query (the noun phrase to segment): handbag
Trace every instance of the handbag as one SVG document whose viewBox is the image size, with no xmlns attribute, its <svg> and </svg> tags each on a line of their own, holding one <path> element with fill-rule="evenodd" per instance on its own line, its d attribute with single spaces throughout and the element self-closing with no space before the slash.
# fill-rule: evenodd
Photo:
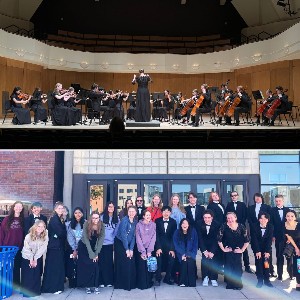
<svg viewBox="0 0 300 300">
<path fill-rule="evenodd" d="M 284 246 L 283 254 L 286 258 L 290 258 L 294 255 L 295 251 L 295 250 L 294 246 L 290 243 L 286 243 L 285 248 Z"/>
<path fill-rule="evenodd" d="M 156 272 L 157 268 L 157 261 L 156 257 L 151 256 L 147 258 L 147 264 L 148 272 Z"/>
</svg>

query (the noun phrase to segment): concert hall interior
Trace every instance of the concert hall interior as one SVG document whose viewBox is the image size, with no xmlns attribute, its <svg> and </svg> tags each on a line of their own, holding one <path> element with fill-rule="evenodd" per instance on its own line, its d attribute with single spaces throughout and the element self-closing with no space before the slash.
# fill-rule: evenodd
<svg viewBox="0 0 300 300">
<path fill-rule="evenodd" d="M 133 0 L 89 0 L 76 2 L 52 0 L 2 0 L 0 5 L 0 140 L 2 148 L 38 148 L 42 149 L 75 148 L 129 148 L 205 148 L 214 149 L 299 148 L 300 120 L 300 25 L 299 20 L 300 0 L 281 1 L 269 0 L 240 1 L 236 0 L 153 0 L 149 1 Z"/>
</svg>

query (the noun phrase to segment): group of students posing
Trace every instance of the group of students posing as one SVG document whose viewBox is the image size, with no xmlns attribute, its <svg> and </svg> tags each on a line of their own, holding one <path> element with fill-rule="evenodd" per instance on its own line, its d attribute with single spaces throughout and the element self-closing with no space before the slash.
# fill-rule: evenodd
<svg viewBox="0 0 300 300">
<path fill-rule="evenodd" d="M 282 281 L 284 260 L 283 251 L 288 241 L 295 247 L 294 255 L 287 260 L 287 270 L 291 280 L 295 277 L 297 281 L 296 290 L 300 290 L 300 275 L 297 271 L 296 259 L 300 257 L 300 228 L 295 212 L 284 206 L 284 197 L 278 194 L 275 198 L 276 207 L 271 207 L 263 203 L 263 196 L 258 193 L 253 196 L 255 204 L 248 207 L 238 199 L 238 193 L 234 190 L 231 194 L 231 200 L 225 208 L 216 192 L 211 193 L 207 209 L 197 203 L 196 195 L 190 191 L 188 198 L 189 204 L 183 207 L 177 194 L 172 195 L 169 206 L 162 206 L 162 201 L 159 195 L 154 195 L 150 206 L 146 208 L 142 197 L 137 197 L 134 207 L 132 199 L 127 200 L 124 209 L 118 214 L 114 202 L 108 202 L 103 213 L 93 212 L 85 221 L 83 210 L 76 206 L 69 220 L 66 208 L 60 201 L 55 204 L 53 216 L 48 220 L 40 213 L 42 208 L 39 202 L 33 203 L 31 208 L 32 214 L 24 218 L 23 202 L 17 201 L 12 205 L 8 215 L 0 225 L 0 245 L 18 246 L 19 250 L 15 258 L 14 271 L 14 285 L 20 288 L 24 296 L 31 297 L 46 293 L 60 294 L 64 289 L 65 277 L 69 278 L 69 288 L 78 287 L 85 288 L 87 293 L 100 293 L 100 288 L 105 286 L 128 290 L 136 288 L 147 289 L 154 285 L 159 286 L 162 279 L 162 272 L 166 272 L 163 281 L 171 286 L 176 282 L 179 286 L 195 287 L 197 276 L 196 256 L 199 248 L 202 255 L 201 263 L 202 285 L 207 287 L 211 281 L 212 286 L 218 287 L 218 273 L 224 274 L 227 289 L 242 289 L 242 256 L 244 261 L 245 271 L 251 273 L 247 248 L 250 242 L 250 237 L 245 223 L 248 219 L 251 238 L 251 246 L 255 256 L 256 275 L 258 280 L 256 287 L 260 288 L 263 284 L 271 288 L 270 275 Z M 155 273 L 148 272 L 147 258 L 152 256 L 157 258 L 157 269 Z M 275 238 L 278 278 L 275 274 L 272 263 L 272 242 Z M 43 256 L 46 252 L 45 266 L 43 266 Z"/>
</svg>

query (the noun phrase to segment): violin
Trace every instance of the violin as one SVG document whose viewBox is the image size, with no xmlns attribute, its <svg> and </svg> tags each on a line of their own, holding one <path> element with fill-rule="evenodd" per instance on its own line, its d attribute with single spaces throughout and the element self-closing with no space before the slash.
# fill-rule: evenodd
<svg viewBox="0 0 300 300">
<path fill-rule="evenodd" d="M 29 97 L 31 97 L 27 94 L 23 93 L 19 93 L 18 96 L 19 99 L 22 100 L 29 100 Z"/>
</svg>

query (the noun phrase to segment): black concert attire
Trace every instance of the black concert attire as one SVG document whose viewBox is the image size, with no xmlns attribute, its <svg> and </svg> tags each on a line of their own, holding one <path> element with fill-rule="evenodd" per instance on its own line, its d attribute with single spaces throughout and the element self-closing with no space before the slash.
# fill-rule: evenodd
<svg viewBox="0 0 300 300">
<path fill-rule="evenodd" d="M 142 206 L 137 206 L 136 204 L 137 213 L 136 218 L 137 216 L 138 221 L 142 219 L 143 219 L 142 213 L 146 208 L 147 207 L 143 204 Z"/>
<path fill-rule="evenodd" d="M 238 201 L 237 200 L 234 204 L 234 201 L 232 201 L 228 203 L 225 210 L 225 215 L 229 212 L 233 212 L 236 214 L 237 218 L 237 222 L 245 226 L 245 225 L 247 218 L 247 208 L 244 202 Z M 246 249 L 243 253 L 243 261 L 245 269 L 248 270 L 250 269 L 250 264 L 248 250 Z"/>
<path fill-rule="evenodd" d="M 122 95 L 118 95 L 114 100 L 115 100 L 115 106 L 113 114 L 114 117 L 118 117 L 122 119 L 124 119 L 124 115 L 123 102 L 124 100 L 127 96 L 123 94 L 120 94 Z"/>
<path fill-rule="evenodd" d="M 213 211 L 214 215 L 213 219 L 218 223 L 219 223 L 219 225 L 223 224 L 226 220 L 225 215 L 225 208 L 223 204 L 218 201 L 213 201 L 208 204 L 207 209 Z"/>
<path fill-rule="evenodd" d="M 127 119 L 131 120 L 135 120 L 136 108 L 136 102 L 137 101 L 134 100 L 130 101 L 130 105 L 127 111 Z"/>
<path fill-rule="evenodd" d="M 171 100 L 169 100 L 169 98 L 164 97 L 162 101 L 162 107 L 160 107 L 159 114 L 159 118 L 162 122 L 163 119 L 166 120 L 168 119 L 168 114 L 173 108 L 174 104 L 174 100 L 172 96 L 170 95 Z"/>
<path fill-rule="evenodd" d="M 162 106 L 162 99 L 158 98 L 156 99 L 154 99 L 153 103 L 152 116 L 152 120 L 159 119 L 160 119 L 160 112 L 162 108 L 163 104 Z"/>
<path fill-rule="evenodd" d="M 239 115 L 242 113 L 246 113 L 250 111 L 252 102 L 250 98 L 246 92 L 242 92 L 241 95 L 242 93 L 241 98 L 237 93 L 234 98 L 231 95 L 231 99 L 233 99 L 233 102 L 236 97 L 240 98 L 241 102 L 238 105 L 234 110 L 234 119 L 237 125 L 239 124 Z M 226 117 L 226 122 L 229 123 L 231 122 L 231 117 Z"/>
<path fill-rule="evenodd" d="M 47 229 L 47 217 L 44 215 L 40 214 L 39 216 L 35 216 L 32 214 L 29 215 L 29 216 L 24 219 L 24 229 L 25 235 L 28 234 L 29 230 L 36 222 L 40 220 L 44 221 Z"/>
<path fill-rule="evenodd" d="M 163 282 L 170 283 L 172 279 L 172 271 L 175 260 L 175 258 L 168 252 L 172 251 L 176 252 L 175 251 L 173 240 L 173 235 L 177 228 L 177 224 L 175 220 L 171 217 L 167 220 L 164 221 L 163 216 L 155 220 L 156 226 L 156 238 L 155 251 L 161 248 L 162 252 L 161 255 L 157 256 L 158 267 L 156 273 L 156 281 L 160 282 L 162 277 L 161 274 L 162 272 L 166 272 Z"/>
<path fill-rule="evenodd" d="M 271 119 L 271 121 L 273 124 L 278 115 L 285 112 L 289 109 L 289 105 L 288 96 L 285 94 L 283 92 L 281 97 L 278 95 L 273 98 L 278 99 L 280 99 L 281 104 L 276 108 L 273 115 Z"/>
<path fill-rule="evenodd" d="M 136 98 L 136 116 L 135 121 L 138 122 L 149 122 L 151 118 L 150 96 L 150 95 L 148 87 L 148 84 L 151 80 L 150 76 L 144 75 L 146 76 L 139 76 L 134 80 L 132 82 L 134 85 L 136 81 L 138 85 L 138 86 Z"/>
<path fill-rule="evenodd" d="M 82 111 L 78 108 L 76 108 L 76 101 L 75 103 L 76 98 L 74 97 L 70 97 L 64 104 L 74 113 L 75 117 L 76 124 L 80 122 L 82 117 L 81 112 Z"/>
<path fill-rule="evenodd" d="M 269 283 L 270 271 L 270 263 L 271 257 L 265 260 L 264 253 L 272 254 L 272 245 L 273 231 L 274 229 L 272 224 L 269 221 L 264 229 L 259 223 L 254 223 L 251 228 L 250 233 L 251 231 L 251 245 L 255 258 L 256 274 L 258 282 L 262 282 Z M 261 258 L 259 259 L 256 258 L 256 253 L 261 252 Z M 266 260 L 268 264 L 264 264 Z"/>
<path fill-rule="evenodd" d="M 67 234 L 66 227 L 57 214 L 55 213 L 50 219 L 48 225 L 48 233 L 49 239 L 43 277 L 42 289 L 42 293 L 54 293 L 58 291 L 64 291 L 65 270 L 64 253 Z"/>
<path fill-rule="evenodd" d="M 210 225 L 206 224 L 203 219 L 201 222 L 197 222 L 198 242 L 200 250 L 202 253 L 201 267 L 202 279 L 203 279 L 207 276 L 211 280 L 218 280 L 218 274 L 219 264 L 218 260 L 220 249 L 218 245 L 217 237 L 219 232 L 220 224 L 214 220 Z M 205 257 L 204 252 L 206 251 L 213 253 L 215 256 L 211 259 Z"/>
<path fill-rule="evenodd" d="M 295 277 L 296 277 L 296 280 L 297 284 L 300 284 L 300 274 L 298 270 L 297 269 L 297 259 L 299 259 L 300 257 L 295 254 L 290 258 L 287 258 L 287 270 L 289 274 L 290 278 Z M 285 232 L 283 233 L 287 234 L 292 237 L 295 243 L 300 250 L 300 223 L 298 222 L 296 226 L 295 230 L 292 230 L 285 228 Z"/>
<path fill-rule="evenodd" d="M 275 240 L 275 244 L 277 263 L 277 268 L 278 278 L 282 280 L 283 271 L 284 259 L 283 252 L 285 244 L 285 238 L 284 234 L 285 226 L 285 216 L 286 214 L 289 210 L 289 208 L 285 207 L 280 208 L 276 207 L 272 207 L 271 210 L 271 218 L 274 228 L 274 233 L 273 233 Z"/>
<path fill-rule="evenodd" d="M 195 206 L 189 205 L 185 206 L 186 216 L 186 217 L 189 221 L 191 226 L 192 225 L 194 227 L 196 226 L 196 222 L 203 219 L 203 215 L 205 210 L 204 206 L 196 204 Z"/>
<path fill-rule="evenodd" d="M 80 110 L 76 108 L 72 107 L 69 107 L 65 105 L 66 101 L 65 102 L 64 98 L 59 99 L 55 96 L 60 96 L 60 92 L 54 92 L 52 95 L 55 101 L 55 106 L 53 110 L 52 111 L 52 121 L 53 125 L 57 126 L 60 125 L 64 126 L 75 125 L 79 122 L 80 114 Z"/>
<path fill-rule="evenodd" d="M 110 102 L 106 99 L 106 95 L 103 93 L 97 91 L 91 90 L 88 95 L 88 97 L 91 101 L 92 108 L 94 112 L 95 113 L 90 113 L 90 115 L 88 115 L 88 118 L 91 119 L 95 117 L 99 117 L 100 119 L 100 113 L 103 112 L 102 119 L 100 120 L 104 123 L 108 123 L 109 121 L 109 115 L 108 102 Z"/>
<path fill-rule="evenodd" d="M 275 98 L 274 96 L 269 96 L 263 101 L 266 101 L 268 104 L 264 110 L 261 115 L 262 115 L 262 118 L 263 124 L 267 124 L 269 123 L 269 119 L 265 117 L 266 112 L 267 112 L 270 107 L 272 102 Z M 261 116 L 257 115 L 257 123 L 260 123 L 260 117 Z M 261 105 L 263 105 L 262 103 Z"/>
<path fill-rule="evenodd" d="M 223 123 L 222 122 L 222 117 L 224 116 L 219 116 L 219 112 L 221 108 L 224 104 L 226 100 L 225 99 L 225 93 L 227 93 L 227 90 L 224 89 L 222 90 L 218 93 L 216 95 L 216 99 L 215 108 L 218 104 L 218 107 L 215 112 L 218 116 L 219 120 L 216 122 L 219 124 Z"/>
<path fill-rule="evenodd" d="M 99 285 L 99 264 L 101 259 L 100 252 L 102 248 L 105 235 L 105 226 L 101 221 L 101 228 L 98 236 L 96 231 L 92 232 L 91 236 L 88 236 L 88 222 L 85 222 L 83 226 L 82 238 L 78 244 L 78 250 L 77 273 L 77 287 L 87 287 L 85 288 L 98 287 Z M 94 262 L 93 259 L 97 257 L 98 255 L 98 261 Z"/>
<path fill-rule="evenodd" d="M 29 109 L 23 108 L 21 103 L 15 103 L 13 99 L 15 99 L 19 101 L 18 94 L 15 93 L 11 95 L 11 109 L 14 113 L 15 115 L 12 120 L 12 123 L 16 125 L 29 124 L 31 124 L 31 118 Z"/>
<path fill-rule="evenodd" d="M 224 279 L 227 284 L 226 289 L 233 289 L 237 288 L 239 289 L 243 287 L 242 280 L 242 272 L 243 274 L 241 258 L 242 260 L 242 253 L 236 253 L 232 252 L 224 252 L 225 257 L 224 274 Z M 232 230 L 225 222 L 221 227 L 219 231 L 218 238 L 218 242 L 222 242 L 224 247 L 228 246 L 234 250 L 238 247 L 241 248 L 243 247 L 245 243 L 249 243 L 249 237 L 245 226 L 239 223 L 236 230 Z"/>
<path fill-rule="evenodd" d="M 42 98 L 42 92 L 38 90 L 37 90 L 33 93 L 33 97 L 32 97 L 29 102 L 30 110 L 32 110 L 34 113 L 34 123 L 36 123 L 40 120 L 44 122 L 47 122 L 47 109 L 43 107 Z"/>
<path fill-rule="evenodd" d="M 198 124 L 199 126 L 200 116 L 204 113 L 210 113 L 212 109 L 212 105 L 211 94 L 207 89 L 206 93 L 202 93 L 202 96 L 204 96 L 204 99 L 200 107 L 196 109 L 195 122 L 196 127 Z"/>
</svg>

